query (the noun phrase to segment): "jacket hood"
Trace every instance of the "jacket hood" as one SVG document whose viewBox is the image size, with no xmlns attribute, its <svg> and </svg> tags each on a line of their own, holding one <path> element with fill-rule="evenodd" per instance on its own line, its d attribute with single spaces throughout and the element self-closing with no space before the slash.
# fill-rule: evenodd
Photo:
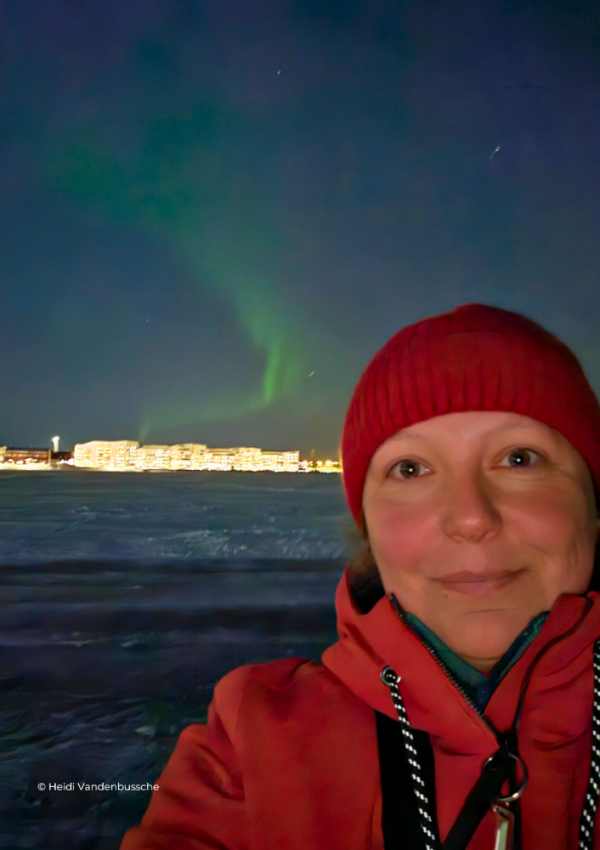
<svg viewBox="0 0 600 850">
<path fill-rule="evenodd" d="M 420 640 L 399 617 L 388 597 L 382 597 L 366 615 L 358 611 L 352 599 L 349 583 L 350 571 L 348 566 L 339 581 L 335 600 L 339 640 L 323 653 L 323 664 L 357 696 L 377 711 L 398 719 L 388 689 L 380 677 L 382 669 L 389 665 L 401 678 L 400 688 L 410 724 L 434 736 L 443 750 L 466 755 L 490 755 L 498 747 L 493 733 L 479 713 L 472 708 Z M 591 592 L 584 596 L 565 594 L 557 599 L 540 633 L 501 681 L 486 706 L 485 714 L 500 731 L 511 727 L 527 671 L 531 668 L 519 736 L 533 736 L 540 744 L 545 741 L 555 747 L 581 736 L 590 725 L 593 689 L 592 668 L 593 643 L 600 636 L 600 607 L 597 603 L 599 593 Z M 566 691 L 569 696 L 569 707 L 566 713 L 562 704 Z M 574 632 L 563 640 L 558 639 L 574 627 Z M 540 657 L 540 651 L 556 639 Z"/>
</svg>

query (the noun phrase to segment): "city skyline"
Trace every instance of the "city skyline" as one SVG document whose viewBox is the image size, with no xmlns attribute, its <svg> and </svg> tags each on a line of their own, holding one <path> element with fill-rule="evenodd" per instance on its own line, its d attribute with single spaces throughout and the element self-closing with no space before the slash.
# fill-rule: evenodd
<svg viewBox="0 0 600 850">
<path fill-rule="evenodd" d="M 342 472 L 340 459 L 317 459 L 312 453 L 310 459 L 300 459 L 300 452 L 296 450 L 273 451 L 254 447 L 209 447 L 205 444 L 190 443 L 174 444 L 143 444 L 130 440 L 108 441 L 96 440 L 75 444 L 73 451 L 58 451 L 59 437 L 52 437 L 54 448 L 0 446 L 0 465 L 6 467 L 16 465 L 31 467 L 49 467 L 57 463 L 98 470 L 123 471 L 167 470 L 176 471 L 246 471 L 305 472 L 309 471 Z"/>
<path fill-rule="evenodd" d="M 129 470 L 127 469 L 154 469 L 224 471 L 276 471 L 299 472 L 299 451 L 278 452 L 266 451 L 253 447 L 210 448 L 204 444 L 148 444 L 141 446 L 138 441 L 91 441 L 87 443 L 75 445 L 73 453 L 73 465 L 80 467 Z"/>
</svg>

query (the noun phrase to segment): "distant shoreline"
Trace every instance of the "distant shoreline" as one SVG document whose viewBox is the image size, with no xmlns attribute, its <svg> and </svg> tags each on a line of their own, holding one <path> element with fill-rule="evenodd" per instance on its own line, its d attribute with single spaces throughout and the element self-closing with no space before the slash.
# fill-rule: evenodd
<svg viewBox="0 0 600 850">
<path fill-rule="evenodd" d="M 254 474 L 259 473 L 272 473 L 276 475 L 285 474 L 303 475 L 312 473 L 331 474 L 341 474 L 340 470 L 313 469 L 294 472 L 287 470 L 222 470 L 200 469 L 141 469 L 133 467 L 129 468 L 111 468 L 76 466 L 64 463 L 52 464 L 0 464 L 0 471 L 25 471 L 30 472 L 76 470 L 84 472 L 123 473 L 171 473 L 182 472 L 186 473 L 213 472 L 238 472 Z"/>
</svg>

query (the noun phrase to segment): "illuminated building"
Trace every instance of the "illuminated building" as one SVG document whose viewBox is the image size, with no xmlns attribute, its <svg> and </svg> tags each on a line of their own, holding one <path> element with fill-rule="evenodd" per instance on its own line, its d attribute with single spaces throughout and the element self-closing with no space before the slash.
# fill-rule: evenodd
<svg viewBox="0 0 600 850">
<path fill-rule="evenodd" d="M 291 451 L 287 452 L 283 452 L 284 464 L 286 467 L 286 471 L 298 472 L 299 468 L 299 451 Z"/>
<path fill-rule="evenodd" d="M 341 466 L 338 461 L 328 460 L 323 461 L 316 461 L 316 471 L 326 473 L 341 472 Z"/>
<path fill-rule="evenodd" d="M 206 470 L 219 471 L 232 471 L 236 453 L 236 449 L 213 448 L 207 450 L 205 454 L 202 468 Z"/>
<path fill-rule="evenodd" d="M 235 452 L 232 468 L 237 471 L 259 471 L 263 469 L 262 462 L 262 458 L 265 454 L 258 448 L 253 448 L 240 447 L 230 450 Z"/>
<path fill-rule="evenodd" d="M 33 448 L 4 447 L 1 451 L 1 459 L 4 465 L 29 466 L 46 466 L 50 464 L 51 456 L 51 449 Z"/>
<path fill-rule="evenodd" d="M 303 472 L 341 472 L 339 461 L 300 461 L 299 451 L 264 451 L 256 447 L 210 448 L 203 444 L 149 445 L 141 446 L 135 441 L 93 441 L 76 445 L 73 454 L 73 466 L 117 471 L 172 470 L 244 471 Z"/>
<path fill-rule="evenodd" d="M 262 468 L 264 471 L 287 472 L 299 472 L 299 452 L 273 452 L 267 451 L 262 453 Z"/>
<path fill-rule="evenodd" d="M 176 470 L 185 470 L 183 469 L 197 470 L 203 468 L 205 454 L 207 449 L 206 445 L 189 443 L 187 444 L 178 444 L 171 446 L 171 469 Z"/>
<path fill-rule="evenodd" d="M 136 441 L 124 441 L 92 441 L 82 444 L 76 444 L 73 453 L 73 465 L 81 467 L 100 468 L 119 470 L 135 467 L 135 458 L 140 444 Z"/>
<path fill-rule="evenodd" d="M 171 469 L 171 446 L 167 445 L 147 445 L 137 449 L 135 457 L 135 464 L 138 469 L 154 470 L 161 469 Z"/>
</svg>

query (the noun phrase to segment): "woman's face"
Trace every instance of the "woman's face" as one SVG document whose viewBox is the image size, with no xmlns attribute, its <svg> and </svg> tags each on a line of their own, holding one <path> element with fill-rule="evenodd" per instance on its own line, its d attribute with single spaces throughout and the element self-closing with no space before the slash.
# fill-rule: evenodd
<svg viewBox="0 0 600 850">
<path fill-rule="evenodd" d="M 533 617 L 550 609 L 560 593 L 585 594 L 593 569 L 597 522 L 591 475 L 581 456 L 561 434 L 537 420 L 511 413 L 491 412 L 464 412 L 435 417 L 402 430 L 381 445 L 370 462 L 363 493 L 363 508 L 371 546 L 386 592 L 395 594 L 403 608 L 417 616 L 452 649 L 481 671 L 491 669 Z"/>
</svg>

